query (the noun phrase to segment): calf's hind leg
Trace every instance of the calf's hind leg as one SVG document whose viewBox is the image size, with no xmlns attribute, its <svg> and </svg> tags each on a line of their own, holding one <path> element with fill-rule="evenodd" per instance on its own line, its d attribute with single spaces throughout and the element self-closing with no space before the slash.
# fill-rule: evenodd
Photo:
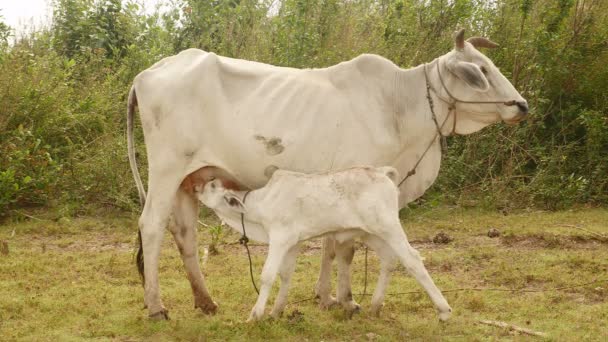
<svg viewBox="0 0 608 342">
<path fill-rule="evenodd" d="M 419 253 L 410 245 L 402 228 L 398 221 L 392 228 L 389 235 L 384 241 L 391 247 L 392 251 L 399 258 L 401 262 L 408 271 L 427 292 L 438 311 L 440 320 L 444 321 L 448 319 L 451 315 L 452 310 L 444 297 L 431 278 L 423 264 Z"/>
<path fill-rule="evenodd" d="M 173 221 L 169 228 L 173 236 L 181 256 L 192 290 L 194 298 L 194 306 L 201 309 L 203 313 L 212 314 L 217 311 L 217 305 L 212 299 L 207 290 L 204 279 L 200 269 L 198 254 L 197 237 L 196 233 L 199 207 L 197 199 L 193 196 L 180 188 L 177 192 L 173 210 Z"/>
<path fill-rule="evenodd" d="M 390 277 L 395 265 L 395 256 L 389 246 L 387 246 L 385 242 L 373 235 L 369 235 L 364 238 L 364 243 L 374 250 L 379 257 L 381 268 L 380 274 L 378 278 L 377 283 L 371 302 L 371 313 L 376 316 L 378 316 L 383 305 L 383 301 L 385 296 Z"/>
</svg>

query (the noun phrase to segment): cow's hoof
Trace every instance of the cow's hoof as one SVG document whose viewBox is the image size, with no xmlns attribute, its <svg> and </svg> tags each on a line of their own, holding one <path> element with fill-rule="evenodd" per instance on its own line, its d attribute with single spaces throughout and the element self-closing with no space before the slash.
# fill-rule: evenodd
<svg viewBox="0 0 608 342">
<path fill-rule="evenodd" d="M 327 310 L 329 309 L 338 303 L 336 299 L 334 297 L 330 296 L 329 297 L 324 299 L 320 299 L 319 304 L 319 308 L 323 310 Z"/>
<path fill-rule="evenodd" d="M 218 309 L 218 305 L 217 303 L 213 301 L 209 301 L 202 304 L 199 304 L 195 305 L 195 308 L 199 308 L 205 314 L 212 315 L 216 314 Z"/>
<path fill-rule="evenodd" d="M 149 317 L 150 319 L 156 321 L 169 320 L 168 311 L 169 310 L 163 309 L 160 311 L 149 315 Z"/>
</svg>

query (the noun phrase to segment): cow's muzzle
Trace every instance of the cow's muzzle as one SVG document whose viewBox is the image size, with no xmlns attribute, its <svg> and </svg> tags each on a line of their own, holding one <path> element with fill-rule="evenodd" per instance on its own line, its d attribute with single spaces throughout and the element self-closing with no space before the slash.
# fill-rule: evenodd
<svg viewBox="0 0 608 342">
<path fill-rule="evenodd" d="M 524 101 L 516 101 L 516 105 L 520 112 L 520 115 L 525 117 L 529 112 L 529 107 L 527 101 L 523 100 Z"/>
</svg>

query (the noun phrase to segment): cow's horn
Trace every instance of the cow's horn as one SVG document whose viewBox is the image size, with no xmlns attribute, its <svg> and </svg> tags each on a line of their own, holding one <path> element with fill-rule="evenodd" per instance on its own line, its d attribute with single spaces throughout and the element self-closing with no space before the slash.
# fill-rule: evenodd
<svg viewBox="0 0 608 342">
<path fill-rule="evenodd" d="M 465 30 L 463 28 L 455 33 L 455 48 L 458 50 L 463 50 L 464 48 L 464 34 Z"/>
<path fill-rule="evenodd" d="M 467 39 L 467 42 L 471 43 L 475 48 L 495 48 L 499 46 L 500 45 L 488 39 L 483 37 L 471 37 Z"/>
</svg>

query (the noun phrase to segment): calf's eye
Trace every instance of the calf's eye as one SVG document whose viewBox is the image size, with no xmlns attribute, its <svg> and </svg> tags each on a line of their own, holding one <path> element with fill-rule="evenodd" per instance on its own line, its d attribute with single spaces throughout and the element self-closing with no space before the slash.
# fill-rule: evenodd
<svg viewBox="0 0 608 342">
<path fill-rule="evenodd" d="M 487 74 L 487 68 L 486 70 L 485 66 L 480 66 L 480 68 L 481 70 L 484 75 Z"/>
</svg>

